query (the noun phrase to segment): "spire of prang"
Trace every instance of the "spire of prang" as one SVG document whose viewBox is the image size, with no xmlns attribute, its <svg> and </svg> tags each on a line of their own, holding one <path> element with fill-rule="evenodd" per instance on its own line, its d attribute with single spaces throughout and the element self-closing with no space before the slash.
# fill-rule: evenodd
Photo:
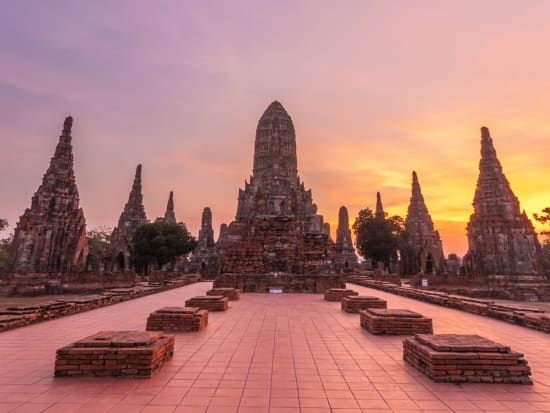
<svg viewBox="0 0 550 413">
<path fill-rule="evenodd" d="M 164 217 L 166 223 L 174 224 L 177 222 L 176 219 L 174 209 L 173 191 L 170 191 L 165 214 Z"/>
<path fill-rule="evenodd" d="M 380 192 L 377 192 L 377 197 L 375 213 L 375 217 L 379 219 L 385 219 L 385 212 L 382 204 Z"/>
</svg>

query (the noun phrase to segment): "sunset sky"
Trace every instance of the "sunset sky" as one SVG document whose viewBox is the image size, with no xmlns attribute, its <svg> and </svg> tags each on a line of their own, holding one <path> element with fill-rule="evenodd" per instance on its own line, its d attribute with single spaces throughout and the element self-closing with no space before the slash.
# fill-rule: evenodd
<svg viewBox="0 0 550 413">
<path fill-rule="evenodd" d="M 148 219 L 163 216 L 169 191 L 174 190 L 176 215 L 197 236 L 202 209 L 208 205 L 213 211 L 215 238 L 221 222 L 230 222 L 235 215 L 238 191 L 252 172 L 254 135 L 258 119 L 272 100 L 279 100 L 291 115 L 296 129 L 299 173 L 335 234 L 339 206 L 347 205 L 352 221 L 362 207 L 374 207 L 376 191 L 380 191 L 387 212 L 405 217 L 409 200 L 412 169 L 417 171 L 428 209 L 441 234 L 445 253 L 465 254 L 467 247 L 465 227 L 470 214 L 478 171 L 481 126 L 489 127 L 506 176 L 529 217 L 550 204 L 550 2 L 546 1 L 282 1 L 51 1 L 6 2 L 0 13 L 0 217 L 7 218 L 11 227 L 0 235 L 6 237 L 30 202 L 52 157 L 66 115 L 74 116 L 73 137 L 76 176 L 88 228 L 115 225 L 128 197 L 136 164 L 143 163 L 144 199 Z"/>
</svg>

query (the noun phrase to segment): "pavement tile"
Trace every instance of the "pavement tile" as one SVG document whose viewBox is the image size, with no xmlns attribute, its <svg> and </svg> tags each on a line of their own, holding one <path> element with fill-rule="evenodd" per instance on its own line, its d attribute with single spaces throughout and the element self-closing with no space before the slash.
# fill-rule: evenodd
<svg viewBox="0 0 550 413">
<path fill-rule="evenodd" d="M 226 312 L 209 314 L 209 326 L 198 333 L 177 334 L 174 358 L 149 380 L 122 378 L 79 378 L 57 379 L 52 376 L 52 366 L 56 349 L 100 330 L 141 330 L 150 312 L 167 305 L 179 305 L 189 297 L 204 294 L 211 283 L 198 283 L 174 290 L 6 332 L 0 334 L 0 353 L 11 355 L 4 360 L 0 385 L 0 411 L 100 412 L 257 413 L 300 413 L 431 412 L 519 412 L 550 411 L 550 359 L 547 355 L 549 336 L 536 331 L 490 319 L 357 286 L 352 287 L 363 295 L 373 295 L 386 300 L 389 308 L 408 308 L 433 318 L 435 332 L 466 334 L 480 332 L 489 339 L 509 345 L 516 351 L 523 352 L 533 371 L 534 386 L 470 384 L 461 386 L 433 382 L 402 361 L 402 337 L 373 336 L 359 327 L 359 316 L 342 312 L 338 303 L 325 302 L 321 295 L 301 294 L 286 294 L 277 297 L 266 294 L 243 294 Z"/>
</svg>

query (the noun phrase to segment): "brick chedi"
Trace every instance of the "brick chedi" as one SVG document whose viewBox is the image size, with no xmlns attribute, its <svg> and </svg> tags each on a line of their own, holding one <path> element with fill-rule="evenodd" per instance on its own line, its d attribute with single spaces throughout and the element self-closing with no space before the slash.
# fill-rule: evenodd
<svg viewBox="0 0 550 413">
<path fill-rule="evenodd" d="M 292 120 L 281 104 L 276 101 L 271 103 L 259 120 L 256 132 L 253 171 L 251 178 L 239 192 L 236 218 L 228 227 L 227 239 L 218 245 L 222 267 L 222 273 L 261 274 L 277 273 L 296 274 L 318 274 L 327 272 L 334 257 L 334 245 L 324 231 L 323 217 L 317 213 L 317 208 L 312 199 L 311 190 L 306 190 L 298 175 L 295 132 Z"/>
<path fill-rule="evenodd" d="M 132 238 L 137 228 L 141 225 L 147 223 L 147 219 L 143 203 L 141 176 L 142 169 L 141 164 L 137 166 L 133 185 L 128 200 L 120 217 L 117 225 L 113 231 L 111 238 L 110 253 L 113 260 L 113 271 L 128 271 L 132 266 Z"/>
<path fill-rule="evenodd" d="M 174 208 L 174 206 L 173 191 L 170 191 L 169 198 L 167 204 L 166 213 L 165 211 L 164 220 L 165 222 L 171 224 L 176 224 L 177 222 L 175 215 Z"/>
<path fill-rule="evenodd" d="M 212 224 L 212 213 L 210 208 L 206 207 L 203 211 L 201 219 L 201 229 L 199 230 L 198 243 L 197 247 L 193 253 L 191 264 L 192 271 L 200 272 L 204 275 L 215 275 L 219 273 L 219 262 Z"/>
<path fill-rule="evenodd" d="M 79 206 L 79 193 L 77 188 L 73 166 L 72 139 L 71 132 L 73 117 L 67 117 L 64 123 L 63 130 L 48 169 L 43 177 L 42 183 L 32 198 L 31 205 L 20 218 L 15 230 L 10 263 L 7 269 L 13 273 L 30 274 L 28 273 L 56 274 L 80 271 L 84 269 L 88 252 L 88 245 L 86 235 L 86 225 L 83 211 Z"/>
<path fill-rule="evenodd" d="M 349 219 L 347 207 L 343 206 L 339 209 L 338 226 L 336 232 L 336 240 L 335 244 L 336 260 L 340 261 L 344 269 L 351 269 L 357 262 L 357 256 L 356 256 L 351 237 L 351 231 L 349 225 Z"/>
<path fill-rule="evenodd" d="M 424 274 L 441 273 L 444 271 L 445 261 L 441 239 L 439 233 L 435 229 L 432 220 L 425 203 L 418 180 L 417 174 L 414 170 L 412 173 L 412 192 L 405 222 L 405 227 L 409 237 L 409 242 L 413 255 L 410 270 L 411 274 L 415 274 L 420 273 Z"/>
<path fill-rule="evenodd" d="M 479 163 L 479 175 L 473 203 L 474 211 L 467 226 L 467 230 L 469 249 L 464 261 L 466 269 L 469 273 L 480 275 L 499 274 L 506 275 L 537 274 L 539 270 L 539 262 L 540 248 L 534 228 L 526 214 L 521 212 L 519 202 L 502 171 L 488 128 L 481 127 L 481 159 Z"/>
</svg>

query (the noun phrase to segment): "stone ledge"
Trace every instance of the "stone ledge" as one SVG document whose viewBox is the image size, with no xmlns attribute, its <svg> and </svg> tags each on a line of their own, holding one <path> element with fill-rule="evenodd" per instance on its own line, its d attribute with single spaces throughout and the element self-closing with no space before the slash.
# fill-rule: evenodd
<svg viewBox="0 0 550 413">
<path fill-rule="evenodd" d="M 200 281 L 200 275 L 189 275 L 179 279 L 171 280 L 161 283 L 152 283 L 139 285 L 131 288 L 108 290 L 100 294 L 86 295 L 77 298 L 69 299 L 63 299 L 40 304 L 41 305 L 11 307 L 4 311 L 0 311 L 0 332 L 55 318 L 91 310 L 101 307 L 161 292 L 191 284 Z"/>
<path fill-rule="evenodd" d="M 369 308 L 365 310 L 359 310 L 360 318 L 360 325 L 371 333 L 379 335 L 409 335 L 421 333 L 433 333 L 432 323 L 432 319 L 427 318 L 418 313 L 404 309 L 381 309 Z"/>
<path fill-rule="evenodd" d="M 350 289 L 342 288 L 333 288 L 326 290 L 324 294 L 324 299 L 327 301 L 336 301 L 340 302 L 343 297 L 352 296 L 358 296 L 358 292 L 354 291 Z"/>
<path fill-rule="evenodd" d="M 390 293 L 435 304 L 506 321 L 510 323 L 523 326 L 545 332 L 550 334 L 550 313 L 535 309 L 529 309 L 518 306 L 497 304 L 490 300 L 486 299 L 479 299 L 454 295 L 442 292 L 400 287 L 386 282 L 376 281 L 369 277 L 361 276 L 352 276 L 348 278 L 348 282 L 369 288 L 376 289 Z"/>
<path fill-rule="evenodd" d="M 369 308 L 386 308 L 387 304 L 385 300 L 382 300 L 377 297 L 371 296 L 346 296 L 342 297 L 341 302 L 341 307 L 343 311 L 350 313 L 356 313 L 360 310 L 363 310 Z"/>
<path fill-rule="evenodd" d="M 467 382 L 477 383 L 532 384 L 530 367 L 521 353 L 512 352 L 510 348 L 476 335 L 466 335 L 446 334 L 430 335 L 418 334 L 411 338 L 406 338 L 403 342 L 403 359 L 417 369 L 435 381 L 459 383 Z"/>
<path fill-rule="evenodd" d="M 240 290 L 236 288 L 226 287 L 221 287 L 219 288 L 214 288 L 206 292 L 206 296 L 211 296 L 222 295 L 226 297 L 231 301 L 236 301 L 240 300 Z"/>
<path fill-rule="evenodd" d="M 217 295 L 215 296 L 197 296 L 190 299 L 186 300 L 185 305 L 187 307 L 198 307 L 198 308 L 210 311 L 226 311 L 228 308 L 228 298 L 222 295 Z"/>
<path fill-rule="evenodd" d="M 150 378 L 166 362 L 173 356 L 175 339 L 173 335 L 165 335 L 161 333 L 152 333 L 137 331 L 102 331 L 57 350 L 54 371 L 55 376 L 116 376 Z"/>
<path fill-rule="evenodd" d="M 150 314 L 147 320 L 146 329 L 148 331 L 186 332 L 192 332 L 199 331 L 207 326 L 208 322 L 208 310 L 204 310 L 194 307 L 164 307 Z"/>
</svg>

